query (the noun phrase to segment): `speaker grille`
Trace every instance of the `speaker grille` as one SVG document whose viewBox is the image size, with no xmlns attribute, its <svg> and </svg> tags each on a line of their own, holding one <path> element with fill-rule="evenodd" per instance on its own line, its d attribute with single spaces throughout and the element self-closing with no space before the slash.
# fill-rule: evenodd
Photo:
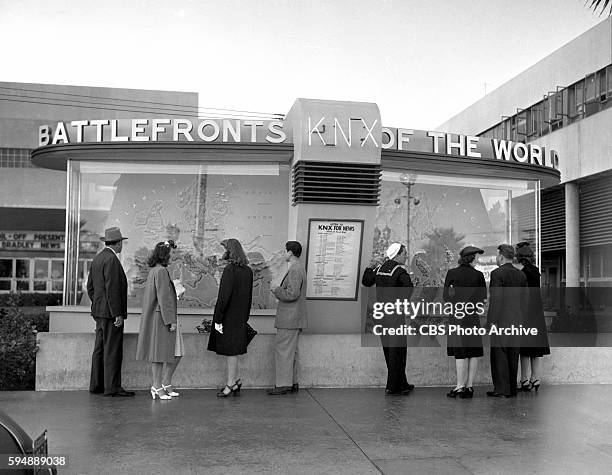
<svg viewBox="0 0 612 475">
<path fill-rule="evenodd" d="M 381 182 L 381 165 L 372 165 L 300 161 L 293 167 L 292 176 L 293 191 L 292 196 L 293 204 L 299 203 L 348 204 L 377 206 L 379 202 Z"/>
</svg>

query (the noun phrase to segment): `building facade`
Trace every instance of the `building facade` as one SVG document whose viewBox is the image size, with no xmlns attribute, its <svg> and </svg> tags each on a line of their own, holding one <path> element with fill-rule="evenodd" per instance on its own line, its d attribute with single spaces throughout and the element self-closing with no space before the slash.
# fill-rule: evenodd
<svg viewBox="0 0 612 475">
<path fill-rule="evenodd" d="M 198 99 L 195 93 L 173 92 L 6 82 L 0 82 L 0 293 L 18 292 L 29 293 L 33 292 L 62 294 L 64 278 L 66 183 L 66 173 L 35 166 L 31 160 L 31 152 L 38 146 L 38 127 L 43 124 L 61 120 L 78 120 L 84 117 L 106 117 L 112 119 L 131 117 L 154 116 L 167 113 L 193 115 L 197 113 Z M 82 280 L 93 255 L 91 250 L 80 255 L 78 274 Z"/>
<path fill-rule="evenodd" d="M 530 144 L 534 143 L 555 149 L 563 158 L 560 162 L 561 184 L 542 190 L 542 280 L 544 291 L 561 286 L 574 287 L 609 287 L 612 283 L 612 17 L 610 17 L 490 93 L 468 108 L 441 125 L 439 129 Z M 598 292 L 595 306 L 609 308 L 612 302 L 607 292 Z"/>
<path fill-rule="evenodd" d="M 308 277 L 307 305 L 311 321 L 299 352 L 304 356 L 301 365 L 306 385 L 363 386 L 381 384 L 384 364 L 381 352 L 363 344 L 366 297 L 359 280 L 365 267 L 381 260 L 386 246 L 395 241 L 407 243 L 410 259 L 408 266 L 417 287 L 441 286 L 447 268 L 454 266 L 461 246 L 476 245 L 485 250 L 480 269 L 487 275 L 495 266 L 496 246 L 502 242 L 532 241 L 539 261 L 543 230 L 540 201 L 558 185 L 565 157 L 546 142 L 502 139 L 459 130 L 438 132 L 383 126 L 377 104 L 297 99 L 286 116 L 267 118 L 203 117 L 197 114 L 197 95 L 141 91 L 137 109 L 108 105 L 113 111 L 92 107 L 38 115 L 32 110 L 26 138 L 11 148 L 30 149 L 32 169 L 49 174 L 9 208 L 52 209 L 52 192 L 58 192 L 55 206 L 62 212 L 63 227 L 54 223 L 63 245 L 48 258 L 62 263 L 55 274 L 65 305 L 50 308 L 50 333 L 42 334 L 37 360 L 37 389 L 86 388 L 89 367 L 83 356 L 91 351 L 93 323 L 83 286 L 89 261 L 101 247 L 99 237 L 107 227 L 119 226 L 129 239 L 121 257 L 129 282 L 125 375 L 129 385 L 144 385 L 148 373 L 133 359 L 148 252 L 158 242 L 171 238 L 180 245 L 169 267 L 174 278 L 181 279 L 187 290 L 178 307 L 189 353 L 178 376 L 186 387 L 214 387 L 221 369 L 215 357 L 206 351 L 206 336 L 198 333 L 195 326 L 211 316 L 222 268 L 220 240 L 233 236 L 243 243 L 255 275 L 250 323 L 261 333 L 249 348 L 245 383 L 257 387 L 271 384 L 275 304 L 268 289 L 284 274 L 283 244 L 293 238 L 303 243 Z M 453 370 L 441 347 L 446 341 L 427 338 L 429 348 L 411 348 L 412 378 L 420 384 L 446 384 Z M 18 282 L 29 280 L 33 292 L 36 281 L 43 280 L 42 254 L 27 255 L 14 246 L 5 253 L 11 290 L 18 290 Z M 10 242 L 45 240 L 41 221 L 17 213 Z M 576 362 L 571 348 L 556 360 L 553 380 L 571 382 L 581 379 L 559 362 Z M 28 260 L 28 276 L 18 277 L 16 262 Z M 129 104 L 136 95 L 130 90 L 120 97 Z M 346 367 L 360 367 L 360 371 L 346 373 Z M 114 91 L 99 93 L 107 101 Z M 53 290 L 53 277 L 44 288 Z M 591 371 L 587 380 L 600 377 Z"/>
</svg>

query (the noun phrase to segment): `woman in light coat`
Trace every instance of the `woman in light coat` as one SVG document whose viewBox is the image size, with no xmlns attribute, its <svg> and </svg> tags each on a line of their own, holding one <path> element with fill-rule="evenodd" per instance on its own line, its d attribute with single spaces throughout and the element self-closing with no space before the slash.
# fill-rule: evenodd
<svg viewBox="0 0 612 475">
<path fill-rule="evenodd" d="M 157 397 L 164 400 L 180 395 L 172 389 L 172 377 L 183 353 L 182 337 L 177 322 L 177 295 L 174 285 L 167 269 L 172 250 L 176 248 L 175 243 L 170 240 L 157 244 L 148 260 L 148 264 L 151 268 L 148 275 L 143 299 L 141 320 L 137 346 L 136 359 L 150 362 L 152 367 L 153 384 L 151 388 L 151 395 L 153 399 Z"/>
</svg>

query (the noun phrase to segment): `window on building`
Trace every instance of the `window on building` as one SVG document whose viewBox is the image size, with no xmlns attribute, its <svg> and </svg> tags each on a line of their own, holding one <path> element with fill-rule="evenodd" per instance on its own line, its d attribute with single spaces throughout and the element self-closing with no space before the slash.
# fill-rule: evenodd
<svg viewBox="0 0 612 475">
<path fill-rule="evenodd" d="M 597 98 L 596 87 L 596 74 L 592 74 L 587 76 L 585 80 L 585 115 L 589 116 L 599 111 L 599 102 Z"/>
<path fill-rule="evenodd" d="M 516 125 L 517 139 L 518 141 L 522 141 L 524 142 L 527 135 L 527 123 L 528 121 L 527 116 L 528 114 L 526 110 L 518 112 L 517 116 L 517 127 Z"/>
<path fill-rule="evenodd" d="M 550 130 L 556 130 L 562 126 L 563 112 L 563 95 L 560 91 L 549 95 L 549 104 Z"/>
<path fill-rule="evenodd" d="M 584 114 L 584 81 L 580 81 L 574 85 L 574 97 L 575 111 L 578 116 Z"/>
<path fill-rule="evenodd" d="M 508 117 L 502 117 L 501 123 L 479 135 L 516 141 L 525 141 L 533 137 L 545 135 L 564 126 L 612 106 L 612 74 L 612 64 L 595 73 L 589 75 L 576 83 L 564 88 L 557 88 L 557 92 L 552 92 L 545 96 L 543 101 L 535 104 L 525 110 L 518 110 L 514 116 Z"/>
<path fill-rule="evenodd" d="M 30 155 L 31 151 L 30 149 L 9 148 L 0 148 L 0 168 L 35 168 L 31 161 Z"/>
<path fill-rule="evenodd" d="M 550 109 L 549 100 L 547 97 L 541 102 L 542 118 L 542 123 L 543 121 L 541 133 L 543 136 L 549 132 L 550 122 Z"/>
<path fill-rule="evenodd" d="M 48 260 L 44 259 L 34 259 L 34 276 L 33 291 L 40 291 L 44 292 L 47 291 L 47 282 L 49 274 L 49 264 Z"/>
<path fill-rule="evenodd" d="M 503 122 L 502 127 L 502 136 L 501 138 L 505 140 L 510 140 L 511 138 L 512 127 L 511 122 L 508 118 Z"/>
<path fill-rule="evenodd" d="M 63 260 L 51 260 L 51 292 L 61 292 L 63 289 L 63 284 L 64 264 Z"/>
<path fill-rule="evenodd" d="M 11 279 L 13 275 L 13 259 L 0 259 L 0 291 L 11 291 Z"/>
<path fill-rule="evenodd" d="M 17 257 L 13 258 L 0 258 L 0 293 L 17 292 L 23 292 L 59 293 L 63 292 L 64 263 L 63 259 L 47 258 L 24 258 Z M 91 259 L 83 259 L 79 261 L 80 267 L 89 269 L 91 263 Z"/>
<path fill-rule="evenodd" d="M 599 102 L 603 102 L 607 101 L 608 96 L 607 91 L 607 68 L 604 68 L 597 73 L 597 94 Z"/>
<path fill-rule="evenodd" d="M 539 103 L 531 107 L 529 116 L 530 118 L 528 129 L 528 137 L 531 137 L 540 135 L 542 126 L 541 117 L 541 111 L 542 103 Z"/>
</svg>

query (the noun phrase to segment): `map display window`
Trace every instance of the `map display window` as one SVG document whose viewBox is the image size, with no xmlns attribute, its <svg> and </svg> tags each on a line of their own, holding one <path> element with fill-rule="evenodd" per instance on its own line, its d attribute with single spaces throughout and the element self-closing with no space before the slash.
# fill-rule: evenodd
<svg viewBox="0 0 612 475">
<path fill-rule="evenodd" d="M 277 163 L 223 163 L 219 162 L 193 163 L 161 163 L 78 162 L 80 189 L 80 203 L 78 243 L 80 258 L 92 259 L 103 246 L 99 239 L 106 228 L 118 226 L 126 238 L 120 258 L 128 279 L 128 307 L 140 307 L 145 283 L 148 274 L 147 257 L 157 242 L 173 239 L 178 245 L 168 268 L 172 278 L 181 280 L 186 289 L 185 294 L 178 306 L 209 309 L 214 307 L 224 263 L 221 259 L 224 250 L 220 244 L 223 239 L 234 238 L 241 242 L 254 273 L 253 308 L 268 309 L 277 305 L 270 291 L 270 282 L 285 273 L 284 245 L 287 240 L 289 197 L 289 166 Z M 82 295 L 88 269 L 80 268 L 78 274 Z M 87 304 L 80 294 L 78 303 Z"/>
<path fill-rule="evenodd" d="M 436 287 L 443 285 L 446 272 L 457 265 L 460 250 L 468 244 L 484 249 L 485 253 L 479 257 L 478 269 L 482 271 L 488 282 L 490 273 L 496 266 L 497 245 L 504 243 L 515 245 L 522 241 L 530 242 L 539 261 L 539 181 L 502 179 L 491 177 L 450 176 L 383 170 L 380 204 L 378 208 L 374 236 L 372 261 L 383 262 L 385 249 L 393 242 L 408 243 L 409 260 L 407 264 L 415 286 Z"/>
</svg>

